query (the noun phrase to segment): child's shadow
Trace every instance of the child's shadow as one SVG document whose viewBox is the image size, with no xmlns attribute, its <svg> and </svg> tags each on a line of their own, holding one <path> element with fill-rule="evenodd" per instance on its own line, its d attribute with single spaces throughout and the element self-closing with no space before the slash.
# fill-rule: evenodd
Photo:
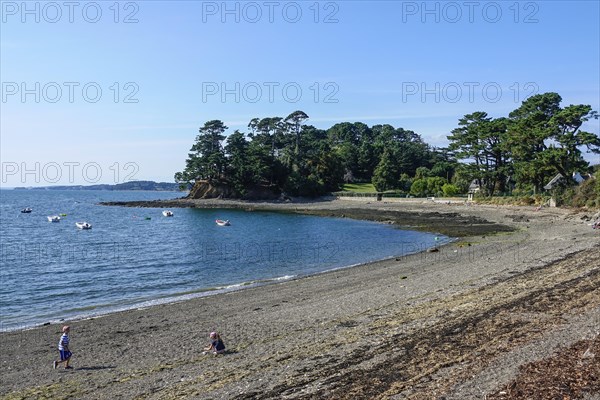
<svg viewBox="0 0 600 400">
<path fill-rule="evenodd" d="M 114 369 L 117 367 L 113 366 L 92 366 L 88 367 L 81 367 L 75 368 L 78 370 L 89 371 L 93 371 L 109 369 Z"/>
<path fill-rule="evenodd" d="M 217 354 L 216 354 L 212 352 L 203 352 L 203 355 L 220 356 L 230 355 L 240 353 L 236 350 L 231 349 L 227 349 L 225 350 Z"/>
</svg>

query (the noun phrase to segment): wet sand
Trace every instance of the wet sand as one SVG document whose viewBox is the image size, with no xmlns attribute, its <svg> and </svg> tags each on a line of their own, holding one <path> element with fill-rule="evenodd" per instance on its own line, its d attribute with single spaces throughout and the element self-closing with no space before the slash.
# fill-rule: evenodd
<svg viewBox="0 0 600 400">
<path fill-rule="evenodd" d="M 181 398 L 224 399 L 272 398 L 465 399 L 505 396 L 524 372 L 518 367 L 554 357 L 574 348 L 574 357 L 597 366 L 600 355 L 587 356 L 577 353 L 585 343 L 597 344 L 600 326 L 600 232 L 592 230 L 582 214 L 569 210 L 526 207 L 471 206 L 416 201 L 378 202 L 358 199 L 300 203 L 248 203 L 228 201 L 193 201 L 178 206 L 243 208 L 249 210 L 274 210 L 369 219 L 461 237 L 435 252 L 425 252 L 267 286 L 70 322 L 74 370 L 52 370 L 61 325 L 49 325 L 25 331 L 2 333 L 0 396 L 4 398 L 176 399 Z M 210 330 L 219 330 L 229 350 L 222 356 L 202 355 Z M 586 396 L 599 396 L 600 388 L 591 385 L 581 392 Z M 175 207 L 177 200 L 152 206 Z"/>
</svg>

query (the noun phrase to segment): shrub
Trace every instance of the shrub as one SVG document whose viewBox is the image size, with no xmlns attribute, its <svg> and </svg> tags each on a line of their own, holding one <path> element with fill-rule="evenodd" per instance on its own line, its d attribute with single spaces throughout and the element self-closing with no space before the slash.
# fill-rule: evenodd
<svg viewBox="0 0 600 400">
<path fill-rule="evenodd" d="M 512 191 L 512 195 L 515 196 L 525 196 L 533 194 L 533 190 L 529 188 L 516 188 Z"/>
<path fill-rule="evenodd" d="M 415 173 L 415 179 L 424 179 L 431 176 L 431 171 L 426 167 L 417 167 Z"/>
<path fill-rule="evenodd" d="M 400 177 L 398 184 L 398 187 L 401 191 L 408 192 L 410 191 L 413 181 L 407 174 L 403 173 Z"/>
<path fill-rule="evenodd" d="M 425 179 L 416 179 L 412 184 L 410 190 L 410 194 L 417 197 L 425 197 L 427 194 L 427 183 Z"/>
<path fill-rule="evenodd" d="M 588 204 L 594 204 L 597 198 L 599 197 L 596 192 L 596 183 L 597 179 L 589 179 L 576 187 L 574 195 L 571 202 L 573 207 L 581 207 L 588 206 Z"/>
<path fill-rule="evenodd" d="M 457 195 L 459 193 L 458 189 L 455 185 L 451 184 L 444 184 L 442 187 L 442 189 L 444 196 L 448 197 L 452 197 Z"/>
<path fill-rule="evenodd" d="M 524 196 L 520 198 L 520 203 L 524 205 L 532 205 L 535 203 L 535 199 L 532 197 L 528 196 Z"/>
<path fill-rule="evenodd" d="M 559 205 L 574 207 L 586 207 L 595 208 L 600 204 L 599 179 L 589 179 L 577 186 L 557 190 L 555 193 Z"/>
<path fill-rule="evenodd" d="M 439 177 L 431 177 L 427 178 L 421 179 L 416 179 L 411 186 L 410 191 L 411 194 L 418 197 L 432 196 L 439 196 L 443 194 L 443 186 L 447 183 L 446 179 Z"/>
</svg>

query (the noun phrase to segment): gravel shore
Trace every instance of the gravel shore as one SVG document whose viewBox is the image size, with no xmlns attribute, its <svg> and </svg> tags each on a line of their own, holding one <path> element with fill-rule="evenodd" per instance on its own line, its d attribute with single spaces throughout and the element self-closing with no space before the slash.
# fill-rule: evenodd
<svg viewBox="0 0 600 400">
<path fill-rule="evenodd" d="M 251 210 L 274 210 L 376 220 L 451 235 L 460 239 L 431 252 L 424 252 L 261 287 L 70 322 L 74 370 L 52 369 L 61 325 L 54 324 L 23 331 L 1 333 L 0 399 L 46 398 L 51 399 L 263 399 L 455 399 L 520 399 L 517 388 L 527 388 L 527 366 L 538 361 L 553 366 L 552 359 L 569 353 L 575 364 L 593 372 L 571 386 L 571 398 L 597 398 L 600 394 L 598 347 L 600 326 L 600 232 L 593 230 L 582 212 L 551 208 L 478 206 L 417 201 L 333 200 L 301 203 L 250 203 L 230 201 L 174 201 L 127 205 L 162 207 L 230 207 Z M 228 352 L 219 356 L 201 354 L 211 330 L 221 331 Z M 535 399 L 558 398 L 551 391 L 544 392 L 543 378 Z"/>
</svg>

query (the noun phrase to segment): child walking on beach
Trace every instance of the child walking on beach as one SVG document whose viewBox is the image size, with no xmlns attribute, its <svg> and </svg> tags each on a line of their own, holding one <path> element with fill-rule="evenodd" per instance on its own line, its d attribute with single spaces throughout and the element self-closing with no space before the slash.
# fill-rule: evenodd
<svg viewBox="0 0 600 400">
<path fill-rule="evenodd" d="M 57 368 L 58 364 L 65 363 L 65 369 L 70 369 L 74 368 L 68 365 L 72 354 L 69 349 L 69 338 L 70 326 L 63 326 L 62 331 L 63 332 L 58 344 L 58 348 L 60 356 L 60 360 L 52 362 L 55 370 Z"/>
<path fill-rule="evenodd" d="M 208 347 L 204 349 L 204 353 L 202 354 L 206 354 L 208 351 L 212 351 L 215 355 L 219 354 L 223 354 L 225 351 L 225 346 L 220 336 L 217 332 L 211 332 L 209 336 L 210 340 L 210 343 Z"/>
</svg>

